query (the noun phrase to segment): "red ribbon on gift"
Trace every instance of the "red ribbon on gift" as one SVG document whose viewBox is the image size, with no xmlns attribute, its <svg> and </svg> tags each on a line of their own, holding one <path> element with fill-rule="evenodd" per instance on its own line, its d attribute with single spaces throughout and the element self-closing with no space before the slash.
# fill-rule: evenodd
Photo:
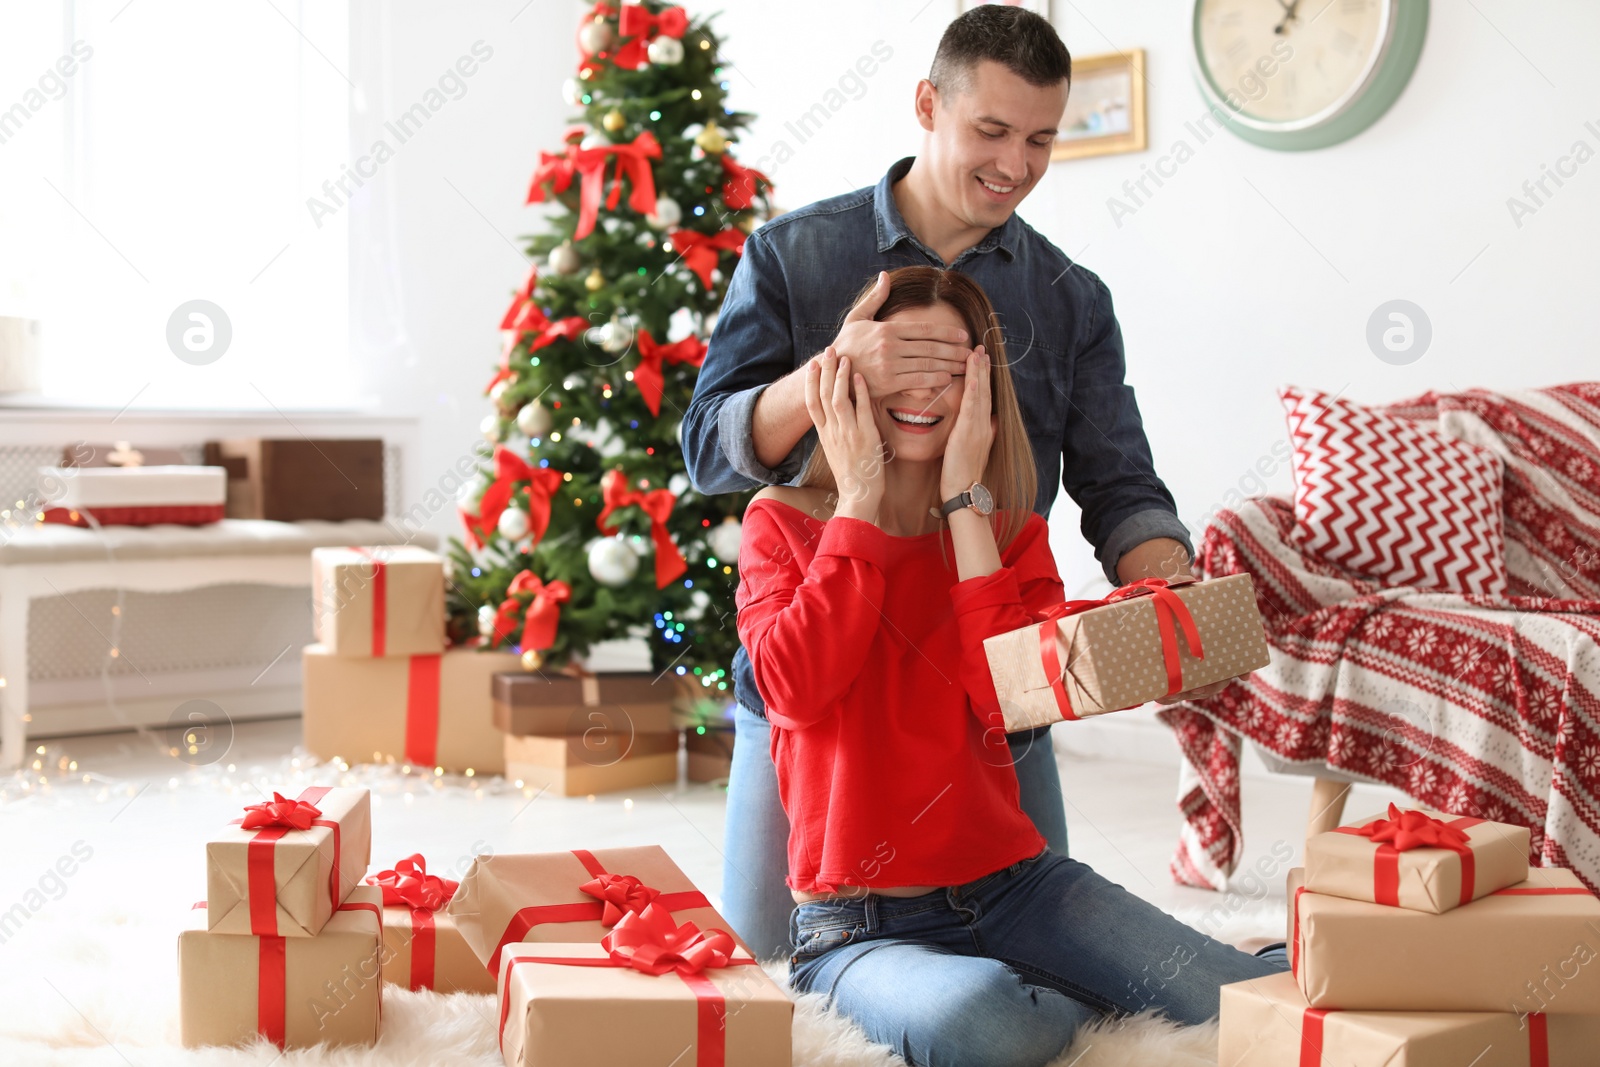
<svg viewBox="0 0 1600 1067">
<path fill-rule="evenodd" d="M 457 881 L 427 874 L 425 860 L 421 854 L 413 854 L 398 861 L 393 869 L 367 876 L 365 881 L 382 889 L 384 907 L 409 907 L 412 921 L 412 932 L 409 989 L 433 989 L 435 980 L 436 960 L 436 927 L 433 913 L 446 906 L 458 887 Z"/>
<path fill-rule="evenodd" d="M 637 69 L 646 62 L 648 45 L 659 35 L 681 39 L 689 25 L 689 18 L 685 9 L 679 6 L 665 8 L 657 15 L 653 15 L 642 5 L 622 4 L 619 20 L 619 32 L 621 36 L 634 38 L 619 48 L 614 58 L 616 65 L 625 69 Z"/>
<path fill-rule="evenodd" d="M 324 798 L 331 787 L 309 787 L 293 801 L 274 791 L 272 801 L 246 805 L 244 817 L 234 822 L 244 830 L 254 830 L 255 834 L 247 845 L 247 889 L 251 934 L 275 937 L 278 933 L 274 846 L 289 833 L 306 831 L 315 825 L 331 829 L 333 844 L 333 859 L 330 877 L 330 896 L 333 907 L 338 908 L 343 895 L 340 891 L 340 828 L 337 821 L 320 819 L 321 812 L 314 804 Z"/>
<path fill-rule="evenodd" d="M 441 654 L 420 654 L 409 657 L 404 755 L 408 761 L 424 766 L 434 766 L 436 761 L 439 725 Z"/>
<path fill-rule="evenodd" d="M 758 195 L 761 184 L 772 185 L 766 175 L 758 170 L 741 165 L 725 152 L 720 159 L 727 179 L 721 189 L 725 205 L 732 210 L 744 210 L 751 207 Z"/>
<path fill-rule="evenodd" d="M 500 515 L 508 506 L 520 482 L 529 482 L 528 512 L 530 519 L 530 530 L 536 545 L 547 530 L 550 516 L 550 498 L 563 482 L 561 472 L 548 468 L 533 467 L 504 446 L 495 448 L 494 458 L 495 479 L 481 497 L 477 515 L 470 515 L 463 510 L 462 516 L 469 544 L 473 549 L 480 548 L 497 526 Z"/>
<path fill-rule="evenodd" d="M 725 250 L 741 254 L 746 237 L 744 233 L 735 229 L 725 229 L 716 234 L 711 235 L 689 230 L 675 230 L 668 236 L 673 248 L 677 250 L 686 266 L 699 277 L 705 289 L 710 290 L 712 286 L 711 272 L 718 265 L 720 253 Z"/>
<path fill-rule="evenodd" d="M 633 373 L 634 381 L 652 415 L 658 417 L 664 385 L 664 364 L 684 364 L 697 367 L 702 365 L 707 349 L 706 345 L 699 338 L 692 335 L 670 344 L 656 343 L 648 330 L 640 329 L 638 333 L 639 363 Z"/>
<path fill-rule="evenodd" d="M 628 204 L 641 215 L 654 214 L 657 198 L 650 160 L 662 158 L 661 146 L 651 131 L 645 130 L 630 143 L 599 146 L 587 149 L 570 144 L 562 157 L 541 152 L 541 163 L 534 176 L 527 203 L 542 202 L 546 199 L 544 186 L 547 181 L 557 195 L 569 189 L 574 174 L 581 176 L 579 210 L 574 239 L 582 240 L 592 233 L 597 221 L 606 166 L 614 157 L 616 166 L 605 204 L 608 210 L 615 210 L 620 199 L 622 179 L 626 176 L 632 187 Z"/>
<path fill-rule="evenodd" d="M 1171 580 L 1149 577 L 1122 586 L 1100 599 L 1066 601 L 1047 610 L 1038 618 L 1041 664 L 1064 719 L 1071 721 L 1080 718 L 1073 710 L 1063 679 L 1064 671 L 1059 659 L 1055 624 L 1059 619 L 1125 600 L 1148 595 L 1153 597 L 1168 683 L 1167 696 L 1181 691 L 1183 686 L 1178 634 L 1180 627 L 1192 655 L 1203 660 L 1204 653 L 1200 635 L 1189 610 L 1171 588 L 1194 583 L 1197 579 L 1189 578 Z"/>
<path fill-rule="evenodd" d="M 580 888 L 600 899 L 581 902 L 531 906 L 520 909 L 513 915 L 486 964 L 489 973 L 498 977 L 502 952 L 507 945 L 519 942 L 536 926 L 554 923 L 597 921 L 614 924 L 620 917 L 620 913 L 634 910 L 632 904 L 641 901 L 640 896 L 590 893 L 590 888 L 616 884 L 600 880 L 615 878 L 588 850 L 573 850 L 573 854 L 593 878 Z M 666 893 L 651 889 L 649 899 L 642 900 L 639 908 L 651 903 L 670 912 L 695 908 L 710 908 L 710 902 L 699 890 Z"/>
<path fill-rule="evenodd" d="M 663 588 L 687 571 L 687 564 L 665 526 L 676 500 L 675 494 L 664 488 L 645 491 L 628 489 L 626 475 L 614 468 L 604 474 L 601 485 L 604 505 L 595 523 L 602 533 L 612 537 L 618 528 L 607 524 L 607 519 L 616 508 L 636 505 L 651 518 L 651 536 L 656 548 L 655 559 L 657 588 Z"/>
<path fill-rule="evenodd" d="M 661 895 L 659 890 L 645 884 L 635 876 L 604 873 L 580 886 L 581 891 L 602 901 L 603 909 L 600 922 L 607 927 L 614 927 L 626 914 L 641 911 Z"/>
<path fill-rule="evenodd" d="M 524 569 L 508 585 L 506 598 L 497 609 L 492 640 L 493 647 L 512 637 L 517 627 L 517 613 L 521 608 L 514 596 L 531 592 L 533 596 L 522 621 L 521 648 L 540 650 L 551 647 L 554 643 L 559 621 L 560 603 L 571 600 L 572 591 L 569 584 L 560 580 L 546 582 Z"/>
<path fill-rule="evenodd" d="M 1464 831 L 1483 822 L 1481 818 L 1461 817 L 1447 823 L 1418 810 L 1401 811 L 1391 802 L 1388 807 L 1388 818 L 1375 820 L 1361 827 L 1341 826 L 1335 832 L 1371 838 L 1378 845 L 1374 861 L 1374 902 L 1390 906 L 1398 906 L 1400 853 L 1417 848 L 1441 848 L 1454 852 L 1460 857 L 1461 869 L 1459 905 L 1473 902 L 1475 886 L 1475 857 Z"/>
<path fill-rule="evenodd" d="M 367 548 L 358 546 L 348 546 L 370 563 L 373 599 L 370 655 L 375 658 L 382 657 L 386 654 L 386 623 L 387 579 L 385 562 Z"/>
<path fill-rule="evenodd" d="M 1323 1067 L 1324 1021 L 1327 1015 L 1339 1009 L 1320 1009 L 1307 1007 L 1303 1013 L 1301 1027 L 1301 1040 L 1298 1067 Z M 1547 1021 L 1544 1013 L 1528 1013 L 1526 1017 L 1528 1025 L 1529 1045 L 1529 1067 L 1549 1067 Z"/>
</svg>

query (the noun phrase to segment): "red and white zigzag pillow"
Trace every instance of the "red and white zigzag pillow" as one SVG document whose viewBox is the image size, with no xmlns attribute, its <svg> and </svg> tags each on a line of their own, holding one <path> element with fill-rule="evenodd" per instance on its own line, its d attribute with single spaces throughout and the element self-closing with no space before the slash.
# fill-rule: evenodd
<svg viewBox="0 0 1600 1067">
<path fill-rule="evenodd" d="M 1291 537 L 1303 550 L 1333 565 L 1388 586 L 1407 586 L 1441 592 L 1504 595 L 1507 591 L 1502 514 L 1502 462 L 1492 451 L 1442 436 L 1414 422 L 1316 392 L 1287 387 L 1281 390 L 1294 456 L 1296 521 Z"/>
</svg>

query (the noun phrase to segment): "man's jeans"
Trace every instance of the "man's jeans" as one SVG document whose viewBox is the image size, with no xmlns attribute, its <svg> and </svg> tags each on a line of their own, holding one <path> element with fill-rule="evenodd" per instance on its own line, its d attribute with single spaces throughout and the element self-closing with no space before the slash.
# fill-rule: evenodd
<svg viewBox="0 0 1600 1067">
<path fill-rule="evenodd" d="M 792 917 L 791 986 L 798 992 L 823 992 L 875 1042 L 892 1047 L 914 1067 L 1031 1067 L 1048 1063 L 1068 1045 L 1079 1027 L 1101 1015 L 1158 1009 L 1177 1022 L 1196 1025 L 1218 1015 L 1220 985 L 1266 976 L 1288 968 L 1280 947 L 1254 957 L 1208 937 L 1095 873 L 1087 864 L 1047 851 L 966 884 L 906 899 L 871 895 L 859 900 L 830 899 L 799 904 Z"/>
<path fill-rule="evenodd" d="M 770 726 L 766 719 L 741 704 L 735 704 L 736 739 L 730 769 L 724 845 L 723 914 L 735 932 L 760 959 L 790 955 L 789 920 L 794 904 L 786 883 L 789 824 L 781 804 L 770 746 Z M 1030 817 L 1052 851 L 1067 855 L 1067 832 L 1060 781 L 1048 730 L 1037 735 L 1019 734 L 1011 737 L 1013 758 L 1019 782 L 1021 809 Z"/>
</svg>

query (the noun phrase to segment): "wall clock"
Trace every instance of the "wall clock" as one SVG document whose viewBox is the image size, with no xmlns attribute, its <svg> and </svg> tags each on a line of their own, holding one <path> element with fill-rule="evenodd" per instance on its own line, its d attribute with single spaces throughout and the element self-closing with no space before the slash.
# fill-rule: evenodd
<svg viewBox="0 0 1600 1067">
<path fill-rule="evenodd" d="M 1428 0 L 1195 0 L 1190 46 L 1197 79 L 1204 95 L 1223 124 L 1247 141 L 1280 151 L 1324 148 L 1348 139 L 1374 123 L 1399 97 L 1417 64 L 1427 26 Z"/>
</svg>

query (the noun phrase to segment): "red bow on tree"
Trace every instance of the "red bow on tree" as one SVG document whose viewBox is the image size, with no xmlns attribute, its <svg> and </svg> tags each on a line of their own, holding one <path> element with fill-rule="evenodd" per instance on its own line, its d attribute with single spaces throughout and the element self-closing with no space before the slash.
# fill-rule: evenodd
<svg viewBox="0 0 1600 1067">
<path fill-rule="evenodd" d="M 307 830 L 322 813 L 319 809 L 307 802 L 289 799 L 274 791 L 272 801 L 247 805 L 240 824 L 242 829 L 247 830 L 278 826 L 296 830 Z"/>
<path fill-rule="evenodd" d="M 727 967 L 732 959 L 736 944 L 730 934 L 720 929 L 701 930 L 691 921 L 678 926 L 667 909 L 653 903 L 640 910 L 625 913 L 601 942 L 614 959 L 646 974 L 659 975 L 672 971 L 685 975 L 697 974 L 706 969 Z"/>
<path fill-rule="evenodd" d="M 638 333 L 639 364 L 633 371 L 634 381 L 652 415 L 658 416 L 664 384 L 664 364 L 686 364 L 697 367 L 702 365 L 706 352 L 706 346 L 700 339 L 692 335 L 674 343 L 658 344 L 647 330 L 641 329 Z"/>
<path fill-rule="evenodd" d="M 571 589 L 567 582 L 558 580 L 547 583 L 526 569 L 515 576 L 507 588 L 507 596 L 497 611 L 492 642 L 495 647 L 516 633 L 519 604 L 513 597 L 531 592 L 534 596 L 522 620 L 521 649 L 542 650 L 553 646 L 559 622 L 560 603 L 571 600 Z"/>
<path fill-rule="evenodd" d="M 482 547 L 489 535 L 497 526 L 500 515 L 509 505 L 520 481 L 530 482 L 528 510 L 530 518 L 530 530 L 536 545 L 548 527 L 550 512 L 550 498 L 563 481 L 561 473 L 550 468 L 534 468 L 504 447 L 497 447 L 494 454 L 495 479 L 482 496 L 477 515 L 461 512 L 469 544 L 474 549 Z"/>
<path fill-rule="evenodd" d="M 432 912 L 443 909 L 458 888 L 458 882 L 426 874 L 424 857 L 420 854 L 414 854 L 398 861 L 393 869 L 366 876 L 365 883 L 381 887 L 383 906 L 407 906 Z"/>
<path fill-rule="evenodd" d="M 669 236 L 672 245 L 680 254 L 686 266 L 699 277 L 704 288 L 709 290 L 712 285 L 710 274 L 718 263 L 720 252 L 726 249 L 740 255 L 746 238 L 744 233 L 735 229 L 726 229 L 714 235 L 708 235 L 696 231 L 680 230 L 672 232 Z"/>
<path fill-rule="evenodd" d="M 657 198 L 650 160 L 662 158 L 662 149 L 652 132 L 642 132 L 629 144 L 599 146 L 587 149 L 570 144 L 562 157 L 541 152 L 541 163 L 534 176 L 527 202 L 543 202 L 546 198 L 544 183 L 548 181 L 557 196 L 568 189 L 575 173 L 581 175 L 579 217 L 573 238 L 581 240 L 591 234 L 597 221 L 606 164 L 612 156 L 616 159 L 616 169 L 606 204 L 607 210 L 615 210 L 620 198 L 622 180 L 625 175 L 633 185 L 628 204 L 642 215 L 651 215 L 656 211 Z"/>
<path fill-rule="evenodd" d="M 658 15 L 652 15 L 643 5 L 623 4 L 619 19 L 620 36 L 634 38 L 617 50 L 614 62 L 624 69 L 636 69 L 646 62 L 648 45 L 658 36 L 681 38 L 688 29 L 689 17 L 682 6 L 667 7 Z"/>
<path fill-rule="evenodd" d="M 604 505 L 596 521 L 602 533 L 612 537 L 617 531 L 617 527 L 607 525 L 606 519 L 618 507 L 638 505 L 651 518 L 651 534 L 655 547 L 655 568 L 658 588 L 663 588 L 687 570 L 687 564 L 667 530 L 666 524 L 676 500 L 675 495 L 665 488 L 646 491 L 629 490 L 625 474 L 614 468 L 604 474 L 601 485 Z"/>
<path fill-rule="evenodd" d="M 1388 818 L 1377 820 L 1354 831 L 1358 835 L 1371 838 L 1375 843 L 1392 845 L 1398 851 L 1406 851 L 1414 848 L 1435 847 L 1456 850 L 1468 846 L 1468 837 L 1462 830 L 1417 810 L 1400 811 L 1394 803 L 1388 805 Z"/>
<path fill-rule="evenodd" d="M 533 301 L 533 292 L 537 283 L 538 275 L 537 265 L 530 265 L 526 280 L 503 316 L 500 329 L 505 330 L 517 330 L 520 320 L 526 316 L 533 315 L 544 317 Z"/>
<path fill-rule="evenodd" d="M 728 152 L 722 153 L 722 166 L 727 177 L 722 189 L 725 204 L 732 210 L 743 210 L 751 207 L 759 191 L 760 184 L 771 185 L 766 175 L 756 169 L 745 167 L 736 162 Z"/>
<path fill-rule="evenodd" d="M 625 914 L 641 911 L 660 895 L 660 891 L 643 883 L 640 879 L 631 875 L 619 875 L 607 872 L 579 886 L 581 891 L 603 901 L 602 926 L 614 927 Z"/>
</svg>

